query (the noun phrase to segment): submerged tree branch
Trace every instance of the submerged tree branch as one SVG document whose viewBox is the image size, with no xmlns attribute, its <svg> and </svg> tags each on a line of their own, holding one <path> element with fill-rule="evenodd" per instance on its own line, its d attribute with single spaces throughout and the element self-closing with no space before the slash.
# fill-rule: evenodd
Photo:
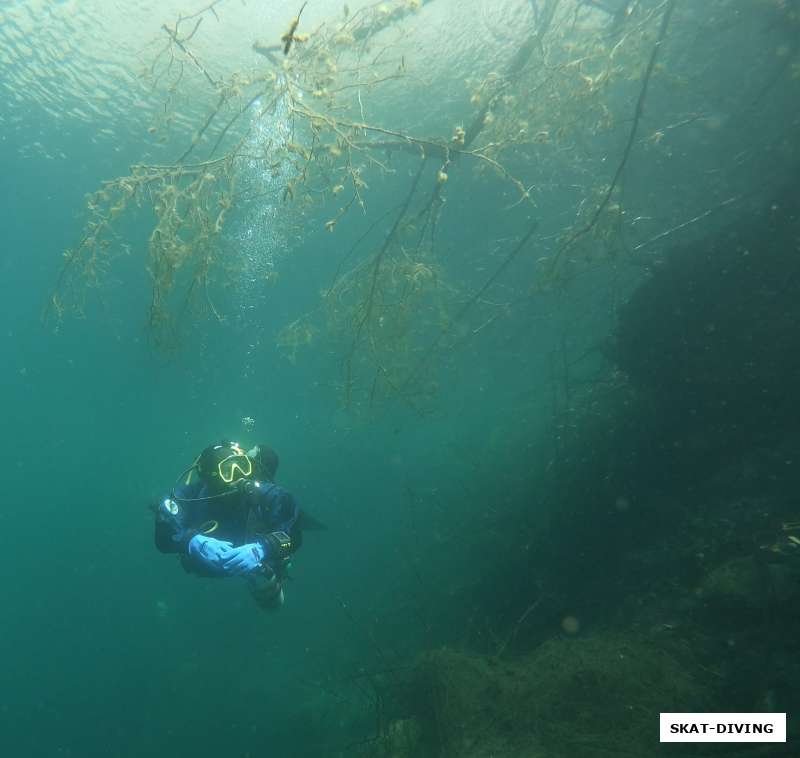
<svg viewBox="0 0 800 758">
<path fill-rule="evenodd" d="M 608 205 L 626 166 L 633 146 L 642 114 L 651 77 L 657 58 L 665 37 L 677 0 L 667 0 L 658 35 L 645 70 L 635 108 L 632 123 L 623 153 L 611 182 L 594 212 L 587 223 L 582 227 L 570 235 L 558 251 L 551 262 L 550 269 L 554 271 L 565 251 L 573 246 L 579 239 L 583 237 L 593 229 L 602 213 Z"/>
</svg>

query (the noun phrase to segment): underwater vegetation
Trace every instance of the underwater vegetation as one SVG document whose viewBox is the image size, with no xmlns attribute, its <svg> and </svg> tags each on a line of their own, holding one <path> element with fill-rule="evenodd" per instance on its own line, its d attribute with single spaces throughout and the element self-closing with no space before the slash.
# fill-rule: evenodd
<svg viewBox="0 0 800 758">
<path fill-rule="evenodd" d="M 300 3 L 278 34 L 246 40 L 253 61 L 233 73 L 199 44 L 204 35 L 224 34 L 227 5 L 221 0 L 163 23 L 141 76 L 162 103 L 141 139 L 161 147 L 165 160 L 137 162 L 87 196 L 84 232 L 67 252 L 47 310 L 53 321 L 81 312 L 111 287 L 123 258 L 138 265 L 150 284 L 142 315 L 157 349 L 179 349 L 193 329 L 229 320 L 229 294 L 248 264 L 233 232 L 250 213 L 276 203 L 303 265 L 304 245 L 331 245 L 330 275 L 276 331 L 285 359 L 300 363 L 313 351 L 331 361 L 341 404 L 356 413 L 394 402 L 421 415 L 437 410 L 439 367 L 471 342 L 500 334 L 528 347 L 546 309 L 606 305 L 614 327 L 605 340 L 577 352 L 566 329 L 550 355 L 550 383 L 531 379 L 530 396 L 553 395 L 543 435 L 514 407 L 513 423 L 486 434 L 485 469 L 474 466 L 452 530 L 481 562 L 480 576 L 427 582 L 414 575 L 413 593 L 429 592 L 431 649 L 392 668 L 369 646 L 356 678 L 370 700 L 369 731 L 350 746 L 327 746 L 331 754 L 389 756 L 639 756 L 652 754 L 655 714 L 664 710 L 795 710 L 800 703 L 797 530 L 800 296 L 798 173 L 800 11 L 796 1 L 762 0 L 591 2 L 540 0 L 519 3 L 513 21 L 486 28 L 486 43 L 497 55 L 490 70 L 455 71 L 458 86 L 414 115 L 391 107 L 398 92 L 436 92 L 419 45 L 443 1 L 388 0 L 309 24 L 309 6 Z M 499 494 L 489 506 L 474 495 L 480 484 Z M 739 756 L 781 755 L 755 747 Z M 187 132 L 183 104 L 197 117 Z M 282 286 L 276 269 L 263 286 Z M 132 236 L 132 219 L 147 233 Z"/>
<path fill-rule="evenodd" d="M 223 62 L 204 58 L 199 43 L 203 35 L 224 35 L 226 4 L 221 1 L 163 23 L 140 78 L 163 103 L 144 137 L 173 155 L 169 161 L 133 165 L 127 174 L 109 180 L 87 197 L 85 233 L 64 255 L 63 268 L 46 311 L 57 321 L 69 310 L 84 312 L 88 294 L 103 292 L 122 256 L 140 258 L 152 286 L 145 320 L 154 343 L 169 350 L 180 345 L 182 330 L 207 318 L 225 321 L 224 295 L 247 265 L 230 229 L 266 201 L 282 203 L 281 223 L 301 239 L 349 229 L 331 281 L 318 295 L 318 305 L 284 324 L 277 341 L 291 361 L 320 344 L 339 366 L 338 393 L 345 407 L 358 410 L 392 397 L 423 413 L 436 391 L 430 368 L 484 325 L 512 318 L 521 301 L 564 285 L 588 265 L 618 260 L 649 243 L 629 241 L 652 211 L 624 196 L 625 179 L 636 161 L 665 161 L 682 133 L 704 140 L 715 117 L 697 108 L 691 87 L 712 65 L 686 44 L 684 32 L 702 21 L 704 32 L 723 36 L 747 23 L 748 14 L 765 14 L 763 3 L 739 4 L 716 0 L 707 19 L 689 4 L 640 0 L 617 8 L 610 4 L 539 0 L 521 4 L 522 28 L 497 31 L 512 40 L 498 69 L 466 77 L 459 102 L 438 112 L 434 101 L 423 129 L 391 110 L 394 93 L 426 89 L 425 72 L 415 67 L 414 38 L 428 32 L 428 16 L 438 3 L 401 0 L 366 5 L 311 27 L 301 6 L 280 37 L 250 39 L 254 62 L 241 70 L 226 72 Z M 488 192 L 508 197 L 502 212 L 489 214 L 490 234 L 501 241 L 488 271 L 482 251 L 460 250 L 455 263 L 442 239 L 458 230 L 470 201 Z M 515 264 L 529 288 L 512 299 L 491 298 L 490 287 Z M 740 199 L 714 177 L 707 189 L 724 209 Z M 797 45 L 784 48 L 776 81 L 790 76 L 797 59 Z M 128 240 L 122 222 L 131 217 L 150 228 L 145 240 Z M 188 135 L 176 109 L 187 103 L 202 116 Z M 681 99 L 678 112 L 650 102 L 666 89 Z M 692 223 L 679 207 L 674 217 L 685 220 L 654 235 L 660 240 Z M 795 23 L 793 6 L 772 3 L 768 10 Z M 395 199 L 391 206 L 369 200 L 376 186 Z M 566 192 L 570 211 L 545 215 Z M 764 156 L 755 151 L 738 162 L 743 172 Z M 781 138 L 771 133 L 762 135 L 768 149 Z M 450 196 L 467 205 L 456 212 L 447 203 Z M 737 24 L 721 23 L 736 8 Z"/>
<path fill-rule="evenodd" d="M 464 590 L 463 606 L 449 609 L 448 624 L 466 631 L 455 643 L 423 652 L 412 664 L 373 680 L 378 728 L 360 748 L 368 756 L 567 756 L 686 754 L 687 745 L 657 745 L 657 713 L 664 711 L 793 711 L 799 705 L 800 533 L 797 505 L 800 403 L 796 394 L 800 329 L 796 280 L 800 214 L 796 182 L 766 193 L 750 206 L 748 216 L 663 254 L 662 266 L 634 292 L 621 311 L 608 351 L 613 382 L 575 395 L 567 434 L 562 417 L 554 416 L 554 458 L 541 465 L 542 445 L 517 475 L 526 483 L 504 513 L 505 524 L 486 531 L 471 550 L 486 555 L 502 543 L 506 556 Z M 725 746 L 735 756 L 791 755 L 798 728 L 791 725 L 787 744 Z M 721 756 L 720 745 L 693 745 L 691 756 Z"/>
<path fill-rule="evenodd" d="M 582 638 L 550 640 L 529 655 L 510 662 L 443 649 L 426 654 L 418 663 L 407 689 L 409 716 L 389 725 L 385 739 L 386 755 L 547 756 L 646 755 L 653 744 L 652 713 L 683 707 L 703 711 L 711 704 L 707 684 L 695 676 L 685 650 L 669 648 L 633 634 L 603 633 Z"/>
</svg>

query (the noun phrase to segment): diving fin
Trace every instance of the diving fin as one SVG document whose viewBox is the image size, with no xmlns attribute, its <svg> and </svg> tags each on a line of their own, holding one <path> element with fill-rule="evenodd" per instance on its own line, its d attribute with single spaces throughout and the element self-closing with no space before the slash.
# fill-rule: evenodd
<svg viewBox="0 0 800 758">
<path fill-rule="evenodd" d="M 323 531 L 328 530 L 328 526 L 322 522 L 309 515 L 308 513 L 301 509 L 300 512 L 297 523 L 302 530 L 317 531 Z"/>
</svg>

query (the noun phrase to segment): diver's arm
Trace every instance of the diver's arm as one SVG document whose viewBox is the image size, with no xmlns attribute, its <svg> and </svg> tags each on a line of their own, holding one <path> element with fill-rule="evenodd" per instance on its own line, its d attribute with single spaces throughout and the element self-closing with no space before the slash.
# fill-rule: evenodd
<svg viewBox="0 0 800 758">
<path fill-rule="evenodd" d="M 174 497 L 163 498 L 156 509 L 155 528 L 155 543 L 158 550 L 164 553 L 178 553 L 187 555 L 188 542 L 199 532 L 192 527 L 193 522 L 190 510 L 178 501 L 183 498 L 191 499 L 197 495 L 194 488 L 184 486 L 175 491 Z"/>
<path fill-rule="evenodd" d="M 264 489 L 260 496 L 257 507 L 263 523 L 269 525 L 269 533 L 257 535 L 265 550 L 266 556 L 264 560 L 273 570 L 280 574 L 284 560 L 299 549 L 302 542 L 302 533 L 299 527 L 299 519 L 300 509 L 293 495 L 278 485 L 262 485 Z"/>
<path fill-rule="evenodd" d="M 195 528 L 185 505 L 177 502 L 171 498 L 165 498 L 158 507 L 156 512 L 155 539 L 156 546 L 161 552 L 181 554 L 181 565 L 187 572 L 206 577 L 219 577 L 224 575 L 223 564 L 233 546 L 230 542 L 211 537 Z"/>
<path fill-rule="evenodd" d="M 158 550 L 163 553 L 177 553 L 186 554 L 189 541 L 199 532 L 186 525 L 186 518 L 182 508 L 169 498 L 165 498 L 159 505 L 156 512 L 155 527 L 155 544 Z"/>
</svg>

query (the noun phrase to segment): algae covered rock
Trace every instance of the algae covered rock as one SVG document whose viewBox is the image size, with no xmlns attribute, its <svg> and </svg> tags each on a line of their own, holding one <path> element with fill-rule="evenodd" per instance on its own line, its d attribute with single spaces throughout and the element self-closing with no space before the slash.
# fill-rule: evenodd
<svg viewBox="0 0 800 758">
<path fill-rule="evenodd" d="M 536 650 L 525 663 L 536 683 L 536 691 L 528 700 L 536 733 L 546 747 L 550 756 L 595 756 L 600 754 L 633 755 L 650 755 L 658 742 L 658 716 L 659 712 L 704 710 L 710 701 L 708 689 L 695 676 L 690 663 L 684 661 L 669 648 L 641 636 L 605 633 L 590 637 L 549 641 Z"/>
<path fill-rule="evenodd" d="M 523 666 L 500 662 L 493 658 L 476 656 L 446 648 L 426 653 L 419 661 L 414 687 L 423 737 L 429 755 L 493 756 L 517 756 L 533 758 L 547 754 L 538 749 L 525 701 L 535 683 L 527 678 L 531 673 Z"/>
<path fill-rule="evenodd" d="M 751 556 L 729 560 L 715 567 L 704 577 L 698 589 L 698 597 L 713 611 L 727 615 L 741 615 L 746 616 L 762 613 L 768 596 L 765 590 L 765 580 L 764 571 Z"/>
<path fill-rule="evenodd" d="M 708 604 L 720 609 L 761 611 L 768 605 L 772 606 L 770 611 L 780 613 L 786 610 L 786 605 L 796 605 L 800 597 L 800 551 L 788 556 L 766 551 L 760 556 L 748 556 L 729 560 L 715 567 L 705 575 L 698 589 L 698 596 Z"/>
<path fill-rule="evenodd" d="M 420 740 L 418 755 L 505 756 L 560 758 L 603 755 L 647 755 L 658 743 L 658 714 L 663 711 L 706 710 L 710 700 L 708 690 L 694 675 L 690 666 L 669 650 L 643 637 L 606 633 L 589 637 L 551 640 L 523 659 L 507 662 L 446 649 L 431 652 L 420 658 L 413 686 Z"/>
</svg>

